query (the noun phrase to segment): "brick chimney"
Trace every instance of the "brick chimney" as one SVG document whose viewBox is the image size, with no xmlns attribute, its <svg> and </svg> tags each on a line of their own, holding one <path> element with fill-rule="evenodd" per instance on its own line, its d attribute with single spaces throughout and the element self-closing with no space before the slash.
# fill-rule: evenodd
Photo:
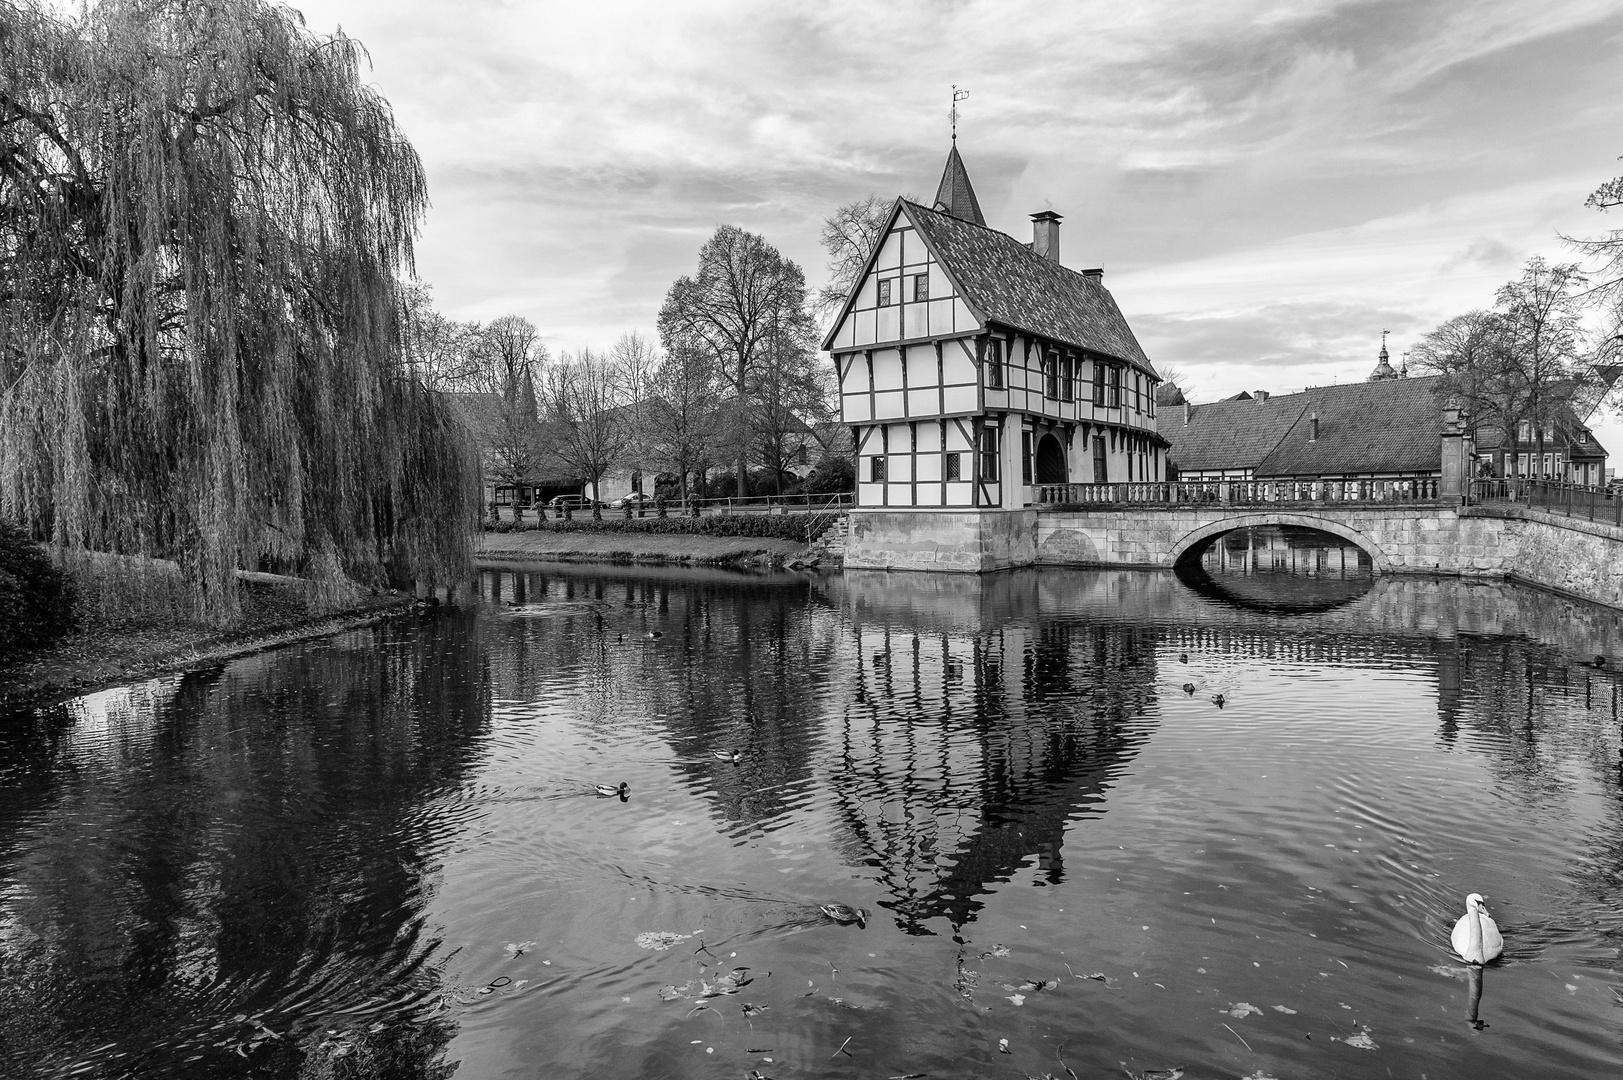
<svg viewBox="0 0 1623 1080">
<path fill-rule="evenodd" d="M 1186 399 L 1183 404 L 1183 421 L 1185 425 L 1189 424 L 1192 414 L 1192 404 Z"/>
<path fill-rule="evenodd" d="M 1034 227 L 1032 248 L 1035 253 L 1057 263 L 1060 257 L 1060 248 L 1059 233 L 1062 216 L 1050 209 L 1031 215 Z"/>
<path fill-rule="evenodd" d="M 1316 412 L 1310 415 L 1309 437 L 1309 441 L 1313 442 L 1317 441 L 1319 433 L 1319 419 Z"/>
<path fill-rule="evenodd" d="M 1266 402 L 1271 394 L 1267 391 L 1263 390 L 1253 391 L 1253 400 L 1260 403 Z"/>
</svg>

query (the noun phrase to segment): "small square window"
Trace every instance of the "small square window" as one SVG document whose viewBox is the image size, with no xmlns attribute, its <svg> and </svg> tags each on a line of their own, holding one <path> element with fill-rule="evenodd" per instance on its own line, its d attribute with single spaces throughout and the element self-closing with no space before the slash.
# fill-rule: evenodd
<svg viewBox="0 0 1623 1080">
<path fill-rule="evenodd" d="M 944 472 L 944 478 L 948 481 L 957 481 L 961 479 L 961 455 L 957 452 L 950 452 L 945 455 Z"/>
<path fill-rule="evenodd" d="M 882 455 L 878 455 L 870 458 L 870 478 L 871 482 L 883 482 L 886 478 L 886 458 Z"/>
<path fill-rule="evenodd" d="M 892 297 L 892 287 L 893 283 L 892 279 L 883 279 L 877 282 L 877 304 L 881 307 L 891 306 L 893 302 Z"/>
<path fill-rule="evenodd" d="M 923 273 L 913 276 L 913 301 L 918 302 L 925 301 L 929 299 L 928 280 L 928 275 Z"/>
</svg>

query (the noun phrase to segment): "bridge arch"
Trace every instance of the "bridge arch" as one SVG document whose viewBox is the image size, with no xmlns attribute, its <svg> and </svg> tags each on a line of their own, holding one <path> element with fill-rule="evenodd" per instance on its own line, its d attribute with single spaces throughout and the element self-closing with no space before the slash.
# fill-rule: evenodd
<svg viewBox="0 0 1623 1080">
<path fill-rule="evenodd" d="M 1334 520 L 1309 514 L 1274 512 L 1239 514 L 1218 519 L 1194 529 L 1176 542 L 1170 551 L 1170 564 L 1175 566 L 1189 558 L 1197 558 L 1206 545 L 1225 533 L 1248 527 L 1267 526 L 1292 526 L 1314 530 L 1335 536 L 1357 547 L 1370 557 L 1373 570 L 1376 574 L 1391 572 L 1392 566 L 1390 558 L 1370 536 Z"/>
</svg>

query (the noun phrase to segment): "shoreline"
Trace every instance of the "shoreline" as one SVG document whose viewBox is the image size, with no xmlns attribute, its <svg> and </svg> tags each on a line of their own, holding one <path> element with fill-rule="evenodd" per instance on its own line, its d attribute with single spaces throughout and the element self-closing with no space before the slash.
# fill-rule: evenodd
<svg viewBox="0 0 1623 1080">
<path fill-rule="evenodd" d="M 308 619 L 278 620 L 222 631 L 195 626 L 91 628 L 75 632 L 53 646 L 0 672 L 0 715 L 49 707 L 88 693 L 166 675 L 193 671 L 266 650 L 368 626 L 408 611 L 414 601 L 410 594 L 380 596 L 338 612 Z"/>
<path fill-rule="evenodd" d="M 741 569 L 838 569 L 841 561 L 820 545 L 762 537 L 726 537 L 679 533 L 594 533 L 582 531 L 557 532 L 527 529 L 519 532 L 483 533 L 475 543 L 473 557 L 476 566 L 494 566 L 515 563 L 555 562 L 624 565 L 735 567 Z"/>
</svg>

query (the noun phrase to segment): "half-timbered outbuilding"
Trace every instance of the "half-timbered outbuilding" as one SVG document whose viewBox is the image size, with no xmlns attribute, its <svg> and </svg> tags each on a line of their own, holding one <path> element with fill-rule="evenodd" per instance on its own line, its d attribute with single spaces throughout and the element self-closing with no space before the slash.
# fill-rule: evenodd
<svg viewBox="0 0 1623 1080">
<path fill-rule="evenodd" d="M 1102 280 L 1102 269 L 1074 270 L 1060 263 L 1060 215 L 1048 209 L 1032 215 L 1034 239 L 1028 244 L 987 226 L 961 158 L 953 146 L 933 206 L 897 199 L 882 235 L 824 343 L 837 368 L 843 421 L 852 429 L 857 467 L 857 508 L 923 510 L 1019 509 L 1033 504 L 1037 484 L 1160 480 L 1164 477 L 1166 440 L 1155 429 L 1155 391 L 1159 378 Z"/>
</svg>

